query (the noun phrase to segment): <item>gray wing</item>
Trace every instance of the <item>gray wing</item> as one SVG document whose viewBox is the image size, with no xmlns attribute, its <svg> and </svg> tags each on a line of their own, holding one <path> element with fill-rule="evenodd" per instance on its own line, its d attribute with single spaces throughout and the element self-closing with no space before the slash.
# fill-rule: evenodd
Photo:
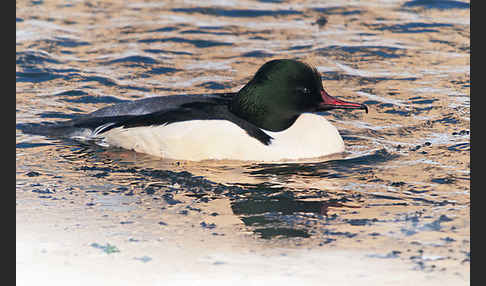
<svg viewBox="0 0 486 286">
<path fill-rule="evenodd" d="M 213 94 L 209 95 L 176 95 L 153 97 L 146 98 L 133 101 L 128 101 L 105 107 L 88 114 L 86 117 L 110 117 L 130 115 L 143 115 L 158 112 L 170 111 L 176 109 L 185 104 L 195 102 L 211 102 L 218 99 L 225 98 L 229 98 L 232 94 Z"/>
<path fill-rule="evenodd" d="M 52 123 L 37 123 L 17 124 L 17 128 L 26 133 L 57 137 L 69 137 L 88 138 L 104 132 L 112 128 L 119 126 L 135 126 L 155 124 L 162 124 L 174 121 L 182 120 L 194 115 L 183 106 L 190 105 L 207 104 L 226 105 L 232 97 L 233 93 L 220 93 L 222 94 L 199 95 L 175 95 L 145 98 L 133 101 L 124 102 L 102 108 L 93 112 L 68 121 Z M 186 116 L 186 118 L 179 118 L 182 116 Z"/>
</svg>

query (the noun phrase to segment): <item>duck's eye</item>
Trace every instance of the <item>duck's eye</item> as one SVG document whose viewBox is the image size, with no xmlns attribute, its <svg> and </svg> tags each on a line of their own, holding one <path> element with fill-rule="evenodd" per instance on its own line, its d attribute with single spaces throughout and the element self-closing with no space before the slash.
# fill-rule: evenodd
<svg viewBox="0 0 486 286">
<path fill-rule="evenodd" d="M 303 87 L 298 87 L 297 89 L 299 92 L 304 94 L 307 95 L 311 94 L 311 92 L 309 88 Z"/>
</svg>

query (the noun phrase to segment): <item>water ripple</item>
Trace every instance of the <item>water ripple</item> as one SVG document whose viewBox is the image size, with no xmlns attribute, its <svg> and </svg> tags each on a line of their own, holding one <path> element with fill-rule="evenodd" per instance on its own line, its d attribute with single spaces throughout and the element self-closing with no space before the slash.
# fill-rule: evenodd
<svg viewBox="0 0 486 286">
<path fill-rule="evenodd" d="M 174 12 L 178 12 L 191 14 L 192 13 L 196 13 L 208 15 L 212 15 L 226 17 L 237 17 L 235 18 L 244 17 L 252 17 L 275 16 L 300 15 L 303 12 L 294 10 L 275 10 L 237 9 L 227 9 L 211 7 L 196 7 L 194 8 L 175 8 L 171 10 Z"/>
</svg>

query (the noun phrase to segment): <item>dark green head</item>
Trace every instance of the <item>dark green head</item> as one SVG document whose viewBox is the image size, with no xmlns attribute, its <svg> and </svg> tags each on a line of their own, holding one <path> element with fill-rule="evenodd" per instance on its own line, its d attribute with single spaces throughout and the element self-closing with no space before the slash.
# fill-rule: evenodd
<svg viewBox="0 0 486 286">
<path fill-rule="evenodd" d="M 263 129 L 271 131 L 281 131 L 286 129 L 292 125 L 301 113 L 310 112 L 324 111 L 338 108 L 355 109 L 367 109 L 365 105 L 342 101 L 330 96 L 324 91 L 320 75 L 316 69 L 306 64 L 296 60 L 286 59 L 280 59 L 267 62 L 259 69 L 251 80 L 240 90 L 231 103 L 230 110 L 234 113 Z"/>
</svg>

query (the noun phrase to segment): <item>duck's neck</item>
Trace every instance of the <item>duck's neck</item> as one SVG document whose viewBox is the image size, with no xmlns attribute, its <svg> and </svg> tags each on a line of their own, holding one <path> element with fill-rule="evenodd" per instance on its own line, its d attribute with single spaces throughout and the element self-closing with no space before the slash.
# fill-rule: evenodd
<svg viewBox="0 0 486 286">
<path fill-rule="evenodd" d="M 266 130 L 276 132 L 282 131 L 290 127 L 296 121 L 300 114 L 299 113 L 287 111 L 288 109 L 283 108 L 279 102 L 268 102 L 267 97 L 262 96 L 258 93 L 266 91 L 257 89 L 253 89 L 247 85 L 234 95 L 229 107 L 230 111 L 236 115 L 250 122 L 260 128 Z"/>
</svg>

